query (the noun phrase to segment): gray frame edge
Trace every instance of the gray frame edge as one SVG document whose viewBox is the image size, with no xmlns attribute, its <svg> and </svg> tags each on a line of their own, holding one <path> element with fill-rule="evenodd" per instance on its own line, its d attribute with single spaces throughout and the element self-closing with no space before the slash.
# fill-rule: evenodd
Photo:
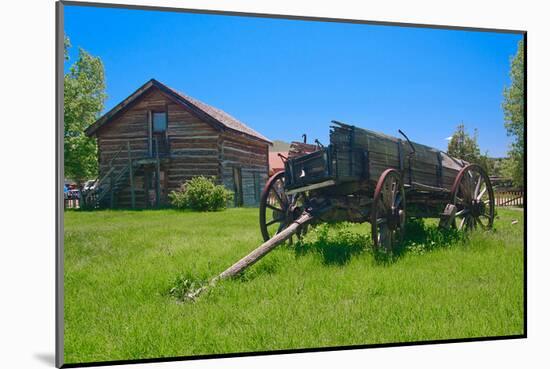
<svg viewBox="0 0 550 369">
<path fill-rule="evenodd" d="M 55 3 L 55 12 L 56 18 L 55 27 L 55 85 L 56 107 L 55 111 L 56 163 L 56 173 L 55 194 L 56 204 L 55 263 L 56 276 L 55 277 L 55 350 L 55 366 L 59 368 L 64 364 L 64 263 L 64 250 L 63 246 L 64 218 L 63 190 L 62 185 L 64 182 L 64 161 L 63 138 L 64 125 L 63 121 L 64 103 L 63 97 L 64 85 L 63 75 L 64 61 L 64 4 L 59 1 Z"/>
</svg>

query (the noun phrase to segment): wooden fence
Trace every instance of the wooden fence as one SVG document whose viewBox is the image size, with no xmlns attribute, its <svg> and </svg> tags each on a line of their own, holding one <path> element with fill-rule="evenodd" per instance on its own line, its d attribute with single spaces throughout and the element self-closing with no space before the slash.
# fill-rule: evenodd
<svg viewBox="0 0 550 369">
<path fill-rule="evenodd" d="M 524 207 L 524 190 L 506 189 L 495 189 L 494 193 L 495 197 L 495 205 L 502 207 L 509 206 L 513 206 Z"/>
<path fill-rule="evenodd" d="M 67 209 L 73 209 L 80 208 L 80 199 L 78 198 L 65 198 L 64 201 L 64 208 Z"/>
</svg>

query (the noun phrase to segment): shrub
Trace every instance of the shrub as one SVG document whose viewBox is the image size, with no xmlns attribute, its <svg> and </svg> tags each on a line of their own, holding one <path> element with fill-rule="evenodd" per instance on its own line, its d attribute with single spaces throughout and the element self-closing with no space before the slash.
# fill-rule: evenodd
<svg viewBox="0 0 550 369">
<path fill-rule="evenodd" d="M 200 211 L 213 211 L 225 209 L 228 203 L 233 197 L 233 193 L 229 191 L 222 185 L 216 185 L 213 178 L 199 176 L 191 179 L 182 184 L 178 191 L 172 191 L 169 195 L 170 201 L 173 206 L 180 209 L 190 209 Z"/>
<path fill-rule="evenodd" d="M 404 245 L 405 250 L 414 254 L 422 254 L 440 248 L 449 247 L 464 240 L 466 234 L 453 228 L 449 229 L 441 229 L 434 224 L 427 225 L 423 219 L 408 219 L 406 226 L 406 235 Z"/>
<path fill-rule="evenodd" d="M 351 223 L 343 222 L 342 223 L 334 224 L 323 223 L 318 225 L 302 240 L 296 243 L 296 253 L 299 255 L 312 251 L 317 252 L 321 255 L 325 264 L 332 265 L 343 265 L 350 261 L 352 256 L 360 254 L 372 246 L 371 238 L 366 235 L 355 232 L 351 229 Z"/>
<path fill-rule="evenodd" d="M 175 298 L 180 301 L 186 301 L 189 299 L 188 294 L 193 292 L 207 284 L 207 280 L 199 278 L 188 273 L 178 275 L 173 282 L 173 287 L 168 291 L 169 295 Z"/>
</svg>

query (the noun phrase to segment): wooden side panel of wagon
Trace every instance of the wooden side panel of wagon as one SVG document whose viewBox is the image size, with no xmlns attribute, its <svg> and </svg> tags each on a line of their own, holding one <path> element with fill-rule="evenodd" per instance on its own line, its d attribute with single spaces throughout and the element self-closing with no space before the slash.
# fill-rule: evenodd
<svg viewBox="0 0 550 369">
<path fill-rule="evenodd" d="M 375 182 L 387 168 L 393 168 L 403 173 L 403 178 L 405 183 L 412 186 L 425 186 L 450 190 L 459 171 L 466 163 L 451 157 L 445 153 L 433 148 L 417 143 L 404 140 L 368 130 L 339 123 L 332 127 L 330 137 L 336 176 L 339 181 L 351 181 L 367 179 Z"/>
</svg>

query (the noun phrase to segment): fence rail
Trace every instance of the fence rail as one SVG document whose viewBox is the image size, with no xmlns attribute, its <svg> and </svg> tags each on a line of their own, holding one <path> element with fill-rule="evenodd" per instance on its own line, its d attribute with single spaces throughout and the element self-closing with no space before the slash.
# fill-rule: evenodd
<svg viewBox="0 0 550 369">
<path fill-rule="evenodd" d="M 495 205 L 500 207 L 511 206 L 515 206 L 524 207 L 524 190 L 506 190 L 502 189 L 500 190 L 495 190 L 494 194 L 495 196 Z"/>
<path fill-rule="evenodd" d="M 65 198 L 64 201 L 64 208 L 67 209 L 73 209 L 80 208 L 80 198 Z"/>
</svg>

